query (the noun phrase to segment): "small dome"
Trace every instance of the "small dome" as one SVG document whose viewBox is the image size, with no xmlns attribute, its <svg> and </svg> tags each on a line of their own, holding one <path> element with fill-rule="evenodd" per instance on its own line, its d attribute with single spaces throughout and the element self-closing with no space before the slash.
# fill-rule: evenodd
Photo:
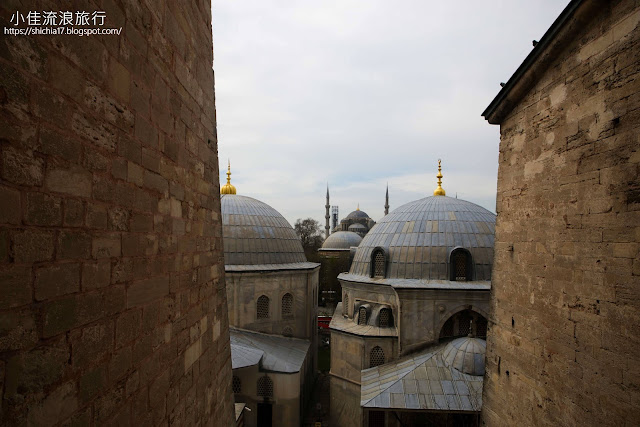
<svg viewBox="0 0 640 427">
<path fill-rule="evenodd" d="M 344 219 L 352 219 L 365 218 L 369 218 L 368 214 L 365 213 L 365 212 L 358 209 L 347 215 L 348 216 Z"/>
<path fill-rule="evenodd" d="M 292 227 L 282 215 L 270 206 L 260 201 L 250 197 L 232 194 L 223 194 L 221 198 L 222 225 L 225 265 L 253 265 L 298 263 L 307 262 L 300 240 Z"/>
<path fill-rule="evenodd" d="M 350 250 L 351 247 L 359 245 L 362 239 L 359 235 L 353 232 L 349 231 L 339 231 L 330 235 L 325 241 L 322 246 L 322 249 L 327 250 L 337 249 L 346 250 Z"/>
<path fill-rule="evenodd" d="M 484 375 L 485 371 L 485 363 L 486 341 L 482 339 L 469 337 L 462 337 L 451 341 L 445 348 L 442 354 L 443 359 L 447 365 L 454 368 L 459 371 L 469 375 L 480 376 Z"/>
</svg>

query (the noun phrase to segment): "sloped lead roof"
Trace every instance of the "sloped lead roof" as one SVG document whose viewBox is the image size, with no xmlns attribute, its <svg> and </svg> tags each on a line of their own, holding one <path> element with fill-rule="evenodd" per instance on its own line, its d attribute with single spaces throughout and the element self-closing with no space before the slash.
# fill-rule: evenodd
<svg viewBox="0 0 640 427">
<path fill-rule="evenodd" d="M 232 359 L 232 368 L 256 365 L 261 359 L 249 365 L 245 364 L 255 359 L 260 352 L 262 353 L 261 362 L 261 370 L 266 371 L 289 373 L 295 373 L 300 371 L 310 346 L 310 341 L 296 338 L 289 338 L 281 336 L 264 334 L 231 327 L 230 330 L 230 335 Z"/>
<path fill-rule="evenodd" d="M 234 265 L 261 265 L 299 263 L 307 263 L 300 240 L 291 226 L 281 214 L 267 204 L 247 196 L 227 194 L 221 196 L 221 204 L 225 266 Z"/>
<path fill-rule="evenodd" d="M 443 351 L 446 345 L 440 345 L 421 353 L 373 368 L 361 371 L 361 406 L 367 408 L 396 409 L 418 409 L 430 411 L 480 412 L 482 405 L 482 398 L 483 376 L 468 375 L 459 371 L 452 366 L 447 365 L 443 358 Z"/>
<path fill-rule="evenodd" d="M 450 251 L 458 246 L 468 249 L 472 255 L 475 266 L 475 281 L 490 280 L 491 268 L 493 261 L 494 233 L 496 216 L 485 208 L 463 200 L 444 196 L 431 196 L 403 205 L 381 219 L 369 232 L 358 246 L 349 274 L 340 276 L 346 280 L 367 281 L 370 273 L 370 263 L 373 250 L 377 247 L 383 247 L 387 253 L 387 279 L 449 280 L 447 264 Z"/>
</svg>

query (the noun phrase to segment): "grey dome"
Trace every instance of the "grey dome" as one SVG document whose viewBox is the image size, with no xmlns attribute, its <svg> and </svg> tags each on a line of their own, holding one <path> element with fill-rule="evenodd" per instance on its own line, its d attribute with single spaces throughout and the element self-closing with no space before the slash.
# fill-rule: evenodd
<svg viewBox="0 0 640 427">
<path fill-rule="evenodd" d="M 454 368 L 459 371 L 470 375 L 481 376 L 485 374 L 485 363 L 486 341 L 482 339 L 469 337 L 462 337 L 451 341 L 445 348 L 442 354 L 443 359 L 447 365 Z"/>
<path fill-rule="evenodd" d="M 349 250 L 353 246 L 358 246 L 363 239 L 357 234 L 353 232 L 349 231 L 339 231 L 330 235 L 325 241 L 322 246 L 322 249 L 327 250 Z"/>
<path fill-rule="evenodd" d="M 359 210 L 354 211 L 347 215 L 346 219 L 369 218 L 368 214 L 365 213 L 365 212 L 358 209 Z"/>
<path fill-rule="evenodd" d="M 369 276 L 372 252 L 377 247 L 383 248 L 386 253 L 386 278 L 397 279 L 449 280 L 448 269 L 448 260 L 450 252 L 457 247 L 465 248 L 470 252 L 473 262 L 474 280 L 490 280 L 494 244 L 495 214 L 473 203 L 458 199 L 444 196 L 431 196 L 403 205 L 381 219 L 368 233 L 358 247 L 348 276 Z"/>
<path fill-rule="evenodd" d="M 348 229 L 350 231 L 366 230 L 366 228 L 364 225 L 357 223 L 356 223 L 349 226 Z"/>
<path fill-rule="evenodd" d="M 223 230 L 223 238 L 225 265 L 253 265 L 298 263 L 307 261 L 299 238 L 292 227 L 281 214 L 268 205 L 251 197 L 229 194 L 221 195 L 221 207 Z"/>
</svg>

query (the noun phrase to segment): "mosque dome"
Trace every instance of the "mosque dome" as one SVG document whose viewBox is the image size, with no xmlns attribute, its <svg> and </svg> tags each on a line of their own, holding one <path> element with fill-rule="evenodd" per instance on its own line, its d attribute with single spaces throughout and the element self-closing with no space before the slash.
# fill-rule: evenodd
<svg viewBox="0 0 640 427">
<path fill-rule="evenodd" d="M 377 252 L 384 254 L 385 274 L 381 277 L 393 279 L 451 280 L 450 259 L 454 250 L 459 250 L 470 256 L 469 263 L 471 274 L 466 280 L 490 280 L 491 268 L 493 260 L 494 233 L 496 216 L 488 210 L 470 202 L 445 196 L 431 196 L 403 205 L 381 219 L 368 233 L 358 247 L 350 270 L 349 275 L 373 277 L 371 263 Z"/>
<path fill-rule="evenodd" d="M 367 214 L 363 211 L 361 211 L 358 207 L 358 209 L 348 214 L 346 218 L 344 219 L 348 219 L 369 218 L 368 214 Z"/>
<path fill-rule="evenodd" d="M 451 341 L 444 349 L 442 355 L 444 362 L 449 366 L 454 368 L 459 371 L 469 375 L 480 376 L 484 375 L 485 371 L 485 363 L 486 341 L 482 339 L 470 337 L 462 337 Z"/>
<path fill-rule="evenodd" d="M 221 206 L 225 265 L 255 265 L 301 263 L 307 262 L 300 240 L 294 230 L 285 218 L 278 212 L 267 204 L 250 197 L 233 194 L 222 194 L 221 199 Z"/>
<path fill-rule="evenodd" d="M 339 231 L 330 235 L 325 241 L 322 246 L 321 250 L 350 250 L 351 247 L 359 245 L 362 239 L 359 235 L 351 231 Z"/>
</svg>

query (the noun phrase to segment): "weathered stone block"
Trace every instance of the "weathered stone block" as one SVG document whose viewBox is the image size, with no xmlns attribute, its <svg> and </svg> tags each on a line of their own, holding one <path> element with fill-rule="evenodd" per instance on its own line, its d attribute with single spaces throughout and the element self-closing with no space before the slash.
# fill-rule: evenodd
<svg viewBox="0 0 640 427">
<path fill-rule="evenodd" d="M 82 287 L 83 291 L 101 288 L 110 285 L 111 267 L 111 263 L 109 259 L 102 259 L 95 262 L 88 262 L 83 264 L 82 273 Z"/>
<path fill-rule="evenodd" d="M 58 242 L 57 259 L 89 259 L 91 255 L 92 239 L 90 235 L 85 232 L 64 231 L 64 232 L 59 233 Z"/>
<path fill-rule="evenodd" d="M 4 206 L 0 211 L 0 223 L 5 224 L 20 224 L 21 220 L 20 197 L 20 192 L 6 187 L 0 187 L 0 206 Z"/>
<path fill-rule="evenodd" d="M 94 237 L 92 243 L 92 254 L 93 258 L 100 258 L 117 257 L 121 255 L 121 240 L 120 236 L 116 235 L 105 235 L 107 236 Z"/>
<path fill-rule="evenodd" d="M 35 282 L 34 286 L 35 290 L 35 298 L 39 301 L 50 299 L 54 297 L 68 294 L 80 291 L 80 264 L 72 263 L 74 264 L 60 264 L 52 266 L 43 267 L 36 269 Z"/>
<path fill-rule="evenodd" d="M 45 187 L 49 190 L 81 197 L 90 197 L 92 185 L 92 174 L 83 168 L 77 166 L 73 166 L 68 169 L 56 168 L 47 171 L 45 182 Z"/>
<path fill-rule="evenodd" d="M 10 182 L 21 185 L 38 186 L 42 185 L 44 178 L 44 162 L 41 158 L 36 156 L 31 152 L 26 152 L 20 151 L 13 147 L 9 146 L 5 146 L 2 151 L 2 178 Z"/>
<path fill-rule="evenodd" d="M 14 256 L 15 263 L 28 263 L 51 260 L 54 252 L 54 237 L 53 233 L 34 229 L 28 229 L 14 233 L 12 237 Z"/>
</svg>

